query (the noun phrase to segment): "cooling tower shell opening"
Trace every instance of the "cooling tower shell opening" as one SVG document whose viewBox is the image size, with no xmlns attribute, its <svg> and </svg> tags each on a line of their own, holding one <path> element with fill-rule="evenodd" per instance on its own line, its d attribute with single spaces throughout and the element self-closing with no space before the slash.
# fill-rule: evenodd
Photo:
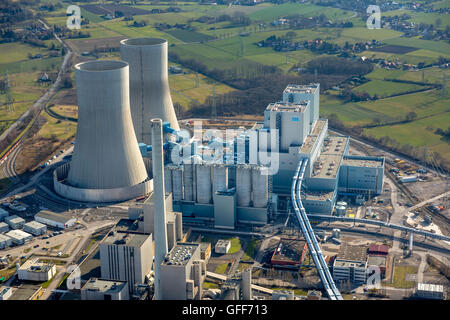
<svg viewBox="0 0 450 320">
<path fill-rule="evenodd" d="M 170 93 L 168 78 L 168 44 L 165 39 L 155 38 L 133 38 L 120 41 L 120 48 L 122 59 L 130 64 L 130 100 L 133 123 L 138 141 L 151 145 L 151 134 L 150 121 L 154 118 L 160 118 L 164 122 L 169 122 L 173 129 L 179 130 L 179 126 L 177 120 Z"/>
<path fill-rule="evenodd" d="M 137 194 L 149 191 L 149 182 L 147 172 L 138 145 L 132 122 L 129 101 L 129 64 L 123 61 L 100 60 L 80 63 L 75 66 L 75 76 L 78 104 L 78 120 L 75 144 L 71 163 L 66 176 L 54 181 L 55 190 L 67 198 L 91 201 L 102 202 L 102 194 L 106 201 L 120 201 L 132 198 Z M 109 189 L 112 195 L 107 195 Z M 90 198 L 90 194 L 97 194 Z M 81 197 L 79 193 L 84 193 Z"/>
</svg>

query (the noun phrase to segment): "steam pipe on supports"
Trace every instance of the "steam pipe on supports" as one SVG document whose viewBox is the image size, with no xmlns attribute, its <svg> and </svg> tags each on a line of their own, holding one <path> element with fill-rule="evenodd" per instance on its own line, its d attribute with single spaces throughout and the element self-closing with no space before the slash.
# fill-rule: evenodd
<svg viewBox="0 0 450 320">
<path fill-rule="evenodd" d="M 155 249 L 155 299 L 157 300 L 161 299 L 160 266 L 168 252 L 168 248 L 166 232 L 166 216 L 165 197 L 164 174 L 164 166 L 162 142 L 162 119 L 151 119 L 152 139 L 152 144 L 153 148 L 152 157 L 153 177 L 154 191 L 153 195 L 154 205 L 154 227 Z"/>
</svg>

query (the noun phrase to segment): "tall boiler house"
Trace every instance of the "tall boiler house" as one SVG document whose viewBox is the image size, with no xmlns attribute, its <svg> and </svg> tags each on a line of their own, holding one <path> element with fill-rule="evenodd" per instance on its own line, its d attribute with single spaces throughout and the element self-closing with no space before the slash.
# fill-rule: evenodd
<svg viewBox="0 0 450 320">
<path fill-rule="evenodd" d="M 150 121 L 154 118 L 158 118 L 165 122 L 169 122 L 171 127 L 178 131 L 179 128 L 170 93 L 168 78 L 168 45 L 167 40 L 156 38 L 133 38 L 120 41 L 120 47 L 122 59 L 130 64 L 130 95 L 131 113 L 136 134 L 138 141 L 150 145 L 152 144 Z"/>
</svg>

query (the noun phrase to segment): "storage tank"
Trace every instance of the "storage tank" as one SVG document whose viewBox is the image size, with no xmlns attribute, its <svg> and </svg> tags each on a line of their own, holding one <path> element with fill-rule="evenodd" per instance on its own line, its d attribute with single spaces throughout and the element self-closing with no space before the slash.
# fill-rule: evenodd
<svg viewBox="0 0 450 320">
<path fill-rule="evenodd" d="M 172 190 L 173 200 L 176 201 L 181 201 L 183 196 L 182 171 L 183 173 L 182 167 L 178 166 L 174 166 L 170 168 L 172 172 Z"/>
<path fill-rule="evenodd" d="M 197 203 L 207 204 L 211 202 L 211 197 L 212 193 L 211 192 L 211 166 L 203 163 L 195 165 L 196 174 L 197 192 Z"/>
<path fill-rule="evenodd" d="M 66 182 L 71 186 L 82 189 L 111 189 L 128 188 L 144 182 L 148 176 L 139 148 L 131 117 L 129 101 L 129 68 L 128 63 L 121 61 L 100 60 L 86 62 L 75 65 L 75 76 L 77 92 L 78 110 L 78 120 L 75 146 Z"/>
<path fill-rule="evenodd" d="M 342 206 L 347 207 L 347 202 L 343 201 L 339 201 L 335 204 L 338 206 Z"/>
<path fill-rule="evenodd" d="M 130 64 L 130 80 L 129 78 L 131 112 L 137 139 L 141 142 L 151 145 L 151 139 L 150 120 L 153 118 L 160 118 L 164 122 L 169 122 L 171 127 L 177 131 L 179 128 L 170 93 L 168 78 L 168 45 L 167 40 L 156 38 L 133 38 L 120 41 L 120 48 L 122 59 Z"/>
<path fill-rule="evenodd" d="M 267 168 L 260 166 L 254 166 L 252 170 L 252 179 L 253 201 L 253 206 L 260 208 L 266 207 L 268 202 L 268 181 Z"/>
<path fill-rule="evenodd" d="M 251 199 L 251 173 L 252 171 L 250 165 L 236 165 L 236 185 L 237 205 L 243 207 L 249 207 Z"/>
<path fill-rule="evenodd" d="M 184 166 L 183 174 L 184 190 L 184 200 L 187 201 L 193 201 L 193 168 L 194 168 L 193 164 L 189 163 L 185 163 Z"/>
<path fill-rule="evenodd" d="M 165 192 L 169 193 L 172 192 L 172 172 L 169 167 L 165 166 L 164 171 L 164 176 Z"/>
<path fill-rule="evenodd" d="M 213 166 L 213 194 L 215 194 L 217 190 L 218 191 L 226 191 L 228 188 L 228 169 L 225 165 L 221 165 L 217 164 Z"/>
<path fill-rule="evenodd" d="M 338 206 L 334 207 L 336 208 L 336 215 L 339 216 L 345 216 L 346 214 L 346 207 L 342 206 Z"/>
</svg>

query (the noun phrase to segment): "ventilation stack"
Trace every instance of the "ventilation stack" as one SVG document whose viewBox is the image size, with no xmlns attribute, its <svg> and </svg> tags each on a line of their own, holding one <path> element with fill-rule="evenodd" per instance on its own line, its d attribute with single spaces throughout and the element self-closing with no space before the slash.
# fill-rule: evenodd
<svg viewBox="0 0 450 320">
<path fill-rule="evenodd" d="M 130 93 L 131 113 L 136 134 L 138 141 L 149 145 L 152 143 L 151 136 L 150 121 L 154 118 L 160 118 L 164 122 L 169 122 L 171 127 L 178 131 L 179 128 L 170 93 L 168 78 L 168 44 L 165 39 L 153 38 L 134 38 L 122 40 L 120 48 L 122 59 L 130 64 Z"/>
<path fill-rule="evenodd" d="M 59 183 L 55 188 L 57 192 L 69 198 L 84 201 L 98 201 L 102 202 L 127 200 L 148 192 L 148 176 L 138 145 L 132 122 L 129 103 L 129 65 L 123 61 L 110 61 L 104 60 L 80 63 L 75 66 L 75 75 L 78 104 L 78 123 L 74 150 L 68 171 L 66 185 Z"/>
</svg>

